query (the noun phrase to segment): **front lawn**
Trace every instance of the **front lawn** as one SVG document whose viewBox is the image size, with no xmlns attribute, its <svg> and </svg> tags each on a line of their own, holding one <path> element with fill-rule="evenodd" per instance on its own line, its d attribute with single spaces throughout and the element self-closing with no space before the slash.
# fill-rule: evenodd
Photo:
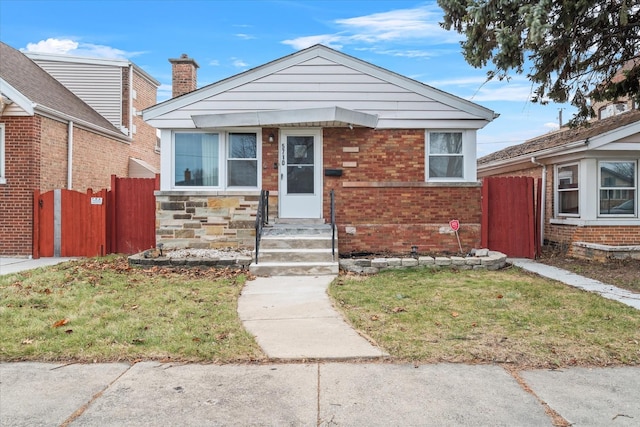
<svg viewBox="0 0 640 427">
<path fill-rule="evenodd" d="M 355 327 L 400 360 L 420 362 L 509 363 L 522 367 L 553 367 L 575 365 L 599 366 L 624 364 L 637 365 L 640 361 L 640 311 L 611 300 L 524 272 L 514 267 L 498 271 L 463 271 L 418 269 L 386 271 L 374 276 L 341 275 L 329 288 L 335 304 Z"/>
<path fill-rule="evenodd" d="M 329 288 L 335 305 L 355 327 L 391 354 L 392 360 L 425 363 L 445 361 L 468 363 L 508 363 L 518 367 L 638 365 L 640 361 L 640 311 L 610 300 L 523 272 L 515 267 L 497 271 L 466 271 L 415 269 L 386 271 L 374 276 L 341 275 Z M 177 271 L 157 267 L 147 270 L 129 268 L 125 257 L 112 256 L 78 261 L 0 277 L 0 361 L 34 360 L 91 362 L 151 360 L 224 363 L 266 360 L 264 355 L 237 317 L 237 300 L 246 278 L 244 274 L 225 270 L 182 269 Z"/>
<path fill-rule="evenodd" d="M 113 257 L 88 259 L 0 277 L 0 360 L 83 361 L 131 361 L 142 359 L 218 362 L 243 361 L 263 357 L 261 351 L 249 333 L 245 331 L 237 315 L 237 299 L 246 278 L 241 274 L 224 270 L 200 270 L 196 269 L 177 271 L 156 267 L 149 270 L 130 268 L 125 257 Z"/>
</svg>

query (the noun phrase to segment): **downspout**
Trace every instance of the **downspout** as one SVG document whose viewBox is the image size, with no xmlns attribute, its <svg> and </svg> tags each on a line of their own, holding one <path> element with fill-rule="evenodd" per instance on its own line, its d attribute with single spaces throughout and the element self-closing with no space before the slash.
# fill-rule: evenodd
<svg viewBox="0 0 640 427">
<path fill-rule="evenodd" d="M 68 123 L 68 138 L 67 145 L 68 143 L 67 163 L 68 167 L 67 168 L 67 189 L 71 190 L 73 187 L 72 177 L 73 175 L 73 121 L 70 120 Z"/>
<path fill-rule="evenodd" d="M 128 81 L 129 86 L 128 90 L 129 98 L 129 106 L 128 110 L 129 122 L 129 129 L 128 136 L 133 139 L 133 130 L 134 126 L 133 119 L 133 93 L 134 89 L 133 78 L 133 66 L 130 62 L 129 67 L 129 83 Z"/>
<path fill-rule="evenodd" d="M 536 157 L 531 157 L 531 162 L 536 165 L 542 167 L 542 184 L 541 201 L 540 199 L 541 207 L 540 230 L 540 247 L 544 246 L 545 228 L 545 221 L 546 199 L 546 183 L 547 167 L 546 165 L 536 161 Z"/>
</svg>

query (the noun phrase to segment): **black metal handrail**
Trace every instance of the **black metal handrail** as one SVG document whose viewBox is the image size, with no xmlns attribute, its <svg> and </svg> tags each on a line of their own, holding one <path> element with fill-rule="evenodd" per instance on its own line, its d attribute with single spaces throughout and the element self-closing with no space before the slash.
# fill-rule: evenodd
<svg viewBox="0 0 640 427">
<path fill-rule="evenodd" d="M 335 226 L 336 228 L 335 219 L 335 194 L 333 188 L 330 192 L 330 215 L 331 219 L 332 239 L 332 254 L 333 260 L 335 263 L 335 245 L 336 231 Z"/>
<path fill-rule="evenodd" d="M 264 225 L 268 224 L 269 210 L 269 191 L 261 190 L 256 216 L 255 229 L 255 263 L 258 264 L 259 251 L 259 247 L 261 239 L 263 229 Z"/>
</svg>

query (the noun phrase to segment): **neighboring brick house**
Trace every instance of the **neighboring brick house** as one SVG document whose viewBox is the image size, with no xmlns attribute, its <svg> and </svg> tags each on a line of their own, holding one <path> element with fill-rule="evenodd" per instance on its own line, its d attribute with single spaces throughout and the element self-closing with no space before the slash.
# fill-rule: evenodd
<svg viewBox="0 0 640 427">
<path fill-rule="evenodd" d="M 160 85 L 158 81 L 132 62 L 125 60 L 69 56 L 63 55 L 36 53 L 31 52 L 26 55 L 114 125 L 131 139 L 128 177 L 153 178 L 159 171 L 160 156 L 156 129 L 143 121 L 141 111 L 157 103 L 157 90 Z"/>
<path fill-rule="evenodd" d="M 570 255 L 602 260 L 608 257 L 621 257 L 632 256 L 640 258 L 640 208 L 638 194 L 638 167 L 640 160 L 640 112 L 630 103 L 615 103 L 611 105 L 629 105 L 624 108 L 611 108 L 611 115 L 578 128 L 565 128 L 527 141 L 483 157 L 478 160 L 478 177 L 501 176 L 530 176 L 542 181 L 543 190 L 541 201 L 542 209 L 541 240 L 548 244 L 559 245 L 567 249 Z M 608 108 L 603 105 L 596 109 L 601 112 Z"/>
<path fill-rule="evenodd" d="M 25 256 L 32 254 L 33 216 L 33 190 L 45 191 L 62 188 L 84 191 L 89 188 L 96 190 L 109 187 L 112 173 L 123 178 L 131 174 L 131 158 L 140 159 L 146 165 L 156 164 L 155 133 L 146 123 L 135 124 L 141 118 L 123 114 L 123 123 L 132 123 L 149 135 L 144 142 L 132 141 L 132 137 L 95 110 L 21 52 L 0 42 L 0 201 L 0 255 Z M 144 103 L 154 104 L 155 96 L 145 92 L 148 88 L 142 88 L 145 98 Z M 134 89 L 137 83 L 134 74 Z"/>
<path fill-rule="evenodd" d="M 194 91 L 197 63 L 185 55 L 172 61 L 174 74 L 174 98 L 143 111 L 143 119 L 161 131 L 161 188 L 157 195 L 157 237 L 167 247 L 252 247 L 256 207 L 261 188 L 270 191 L 271 216 L 280 219 L 330 220 L 329 192 L 334 189 L 340 253 L 371 252 L 409 253 L 414 245 L 421 252 L 459 251 L 458 244 L 448 225 L 450 220 L 459 219 L 461 244 L 466 251 L 480 245 L 481 188 L 476 175 L 476 131 L 495 119 L 494 111 L 321 45 L 317 45 Z M 192 75 L 191 83 L 181 78 Z M 177 82 L 187 87 L 176 90 Z"/>
</svg>

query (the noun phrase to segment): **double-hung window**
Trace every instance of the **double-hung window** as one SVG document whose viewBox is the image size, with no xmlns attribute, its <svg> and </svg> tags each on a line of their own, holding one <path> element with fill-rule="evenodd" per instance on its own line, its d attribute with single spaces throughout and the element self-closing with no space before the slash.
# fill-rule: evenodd
<svg viewBox="0 0 640 427">
<path fill-rule="evenodd" d="M 228 140 L 227 175 L 227 186 L 248 187 L 257 187 L 257 137 L 256 133 L 228 133 Z"/>
<path fill-rule="evenodd" d="M 463 132 L 428 132 L 427 135 L 427 179 L 464 179 L 464 173 Z"/>
<path fill-rule="evenodd" d="M 6 179 L 5 158 L 5 125 L 0 122 L 0 184 L 6 184 Z"/>
<path fill-rule="evenodd" d="M 599 210 L 598 212 L 600 216 L 637 216 L 637 165 L 636 161 L 599 161 Z"/>
<path fill-rule="evenodd" d="M 254 132 L 175 132 L 173 143 L 173 165 L 174 171 L 172 184 L 175 188 L 188 187 L 194 187 L 201 188 L 205 187 L 222 189 L 235 187 L 254 188 L 258 187 L 258 134 Z"/>
<path fill-rule="evenodd" d="M 557 214 L 569 216 L 579 216 L 579 164 L 575 164 L 561 165 L 556 168 L 556 204 Z"/>
</svg>

